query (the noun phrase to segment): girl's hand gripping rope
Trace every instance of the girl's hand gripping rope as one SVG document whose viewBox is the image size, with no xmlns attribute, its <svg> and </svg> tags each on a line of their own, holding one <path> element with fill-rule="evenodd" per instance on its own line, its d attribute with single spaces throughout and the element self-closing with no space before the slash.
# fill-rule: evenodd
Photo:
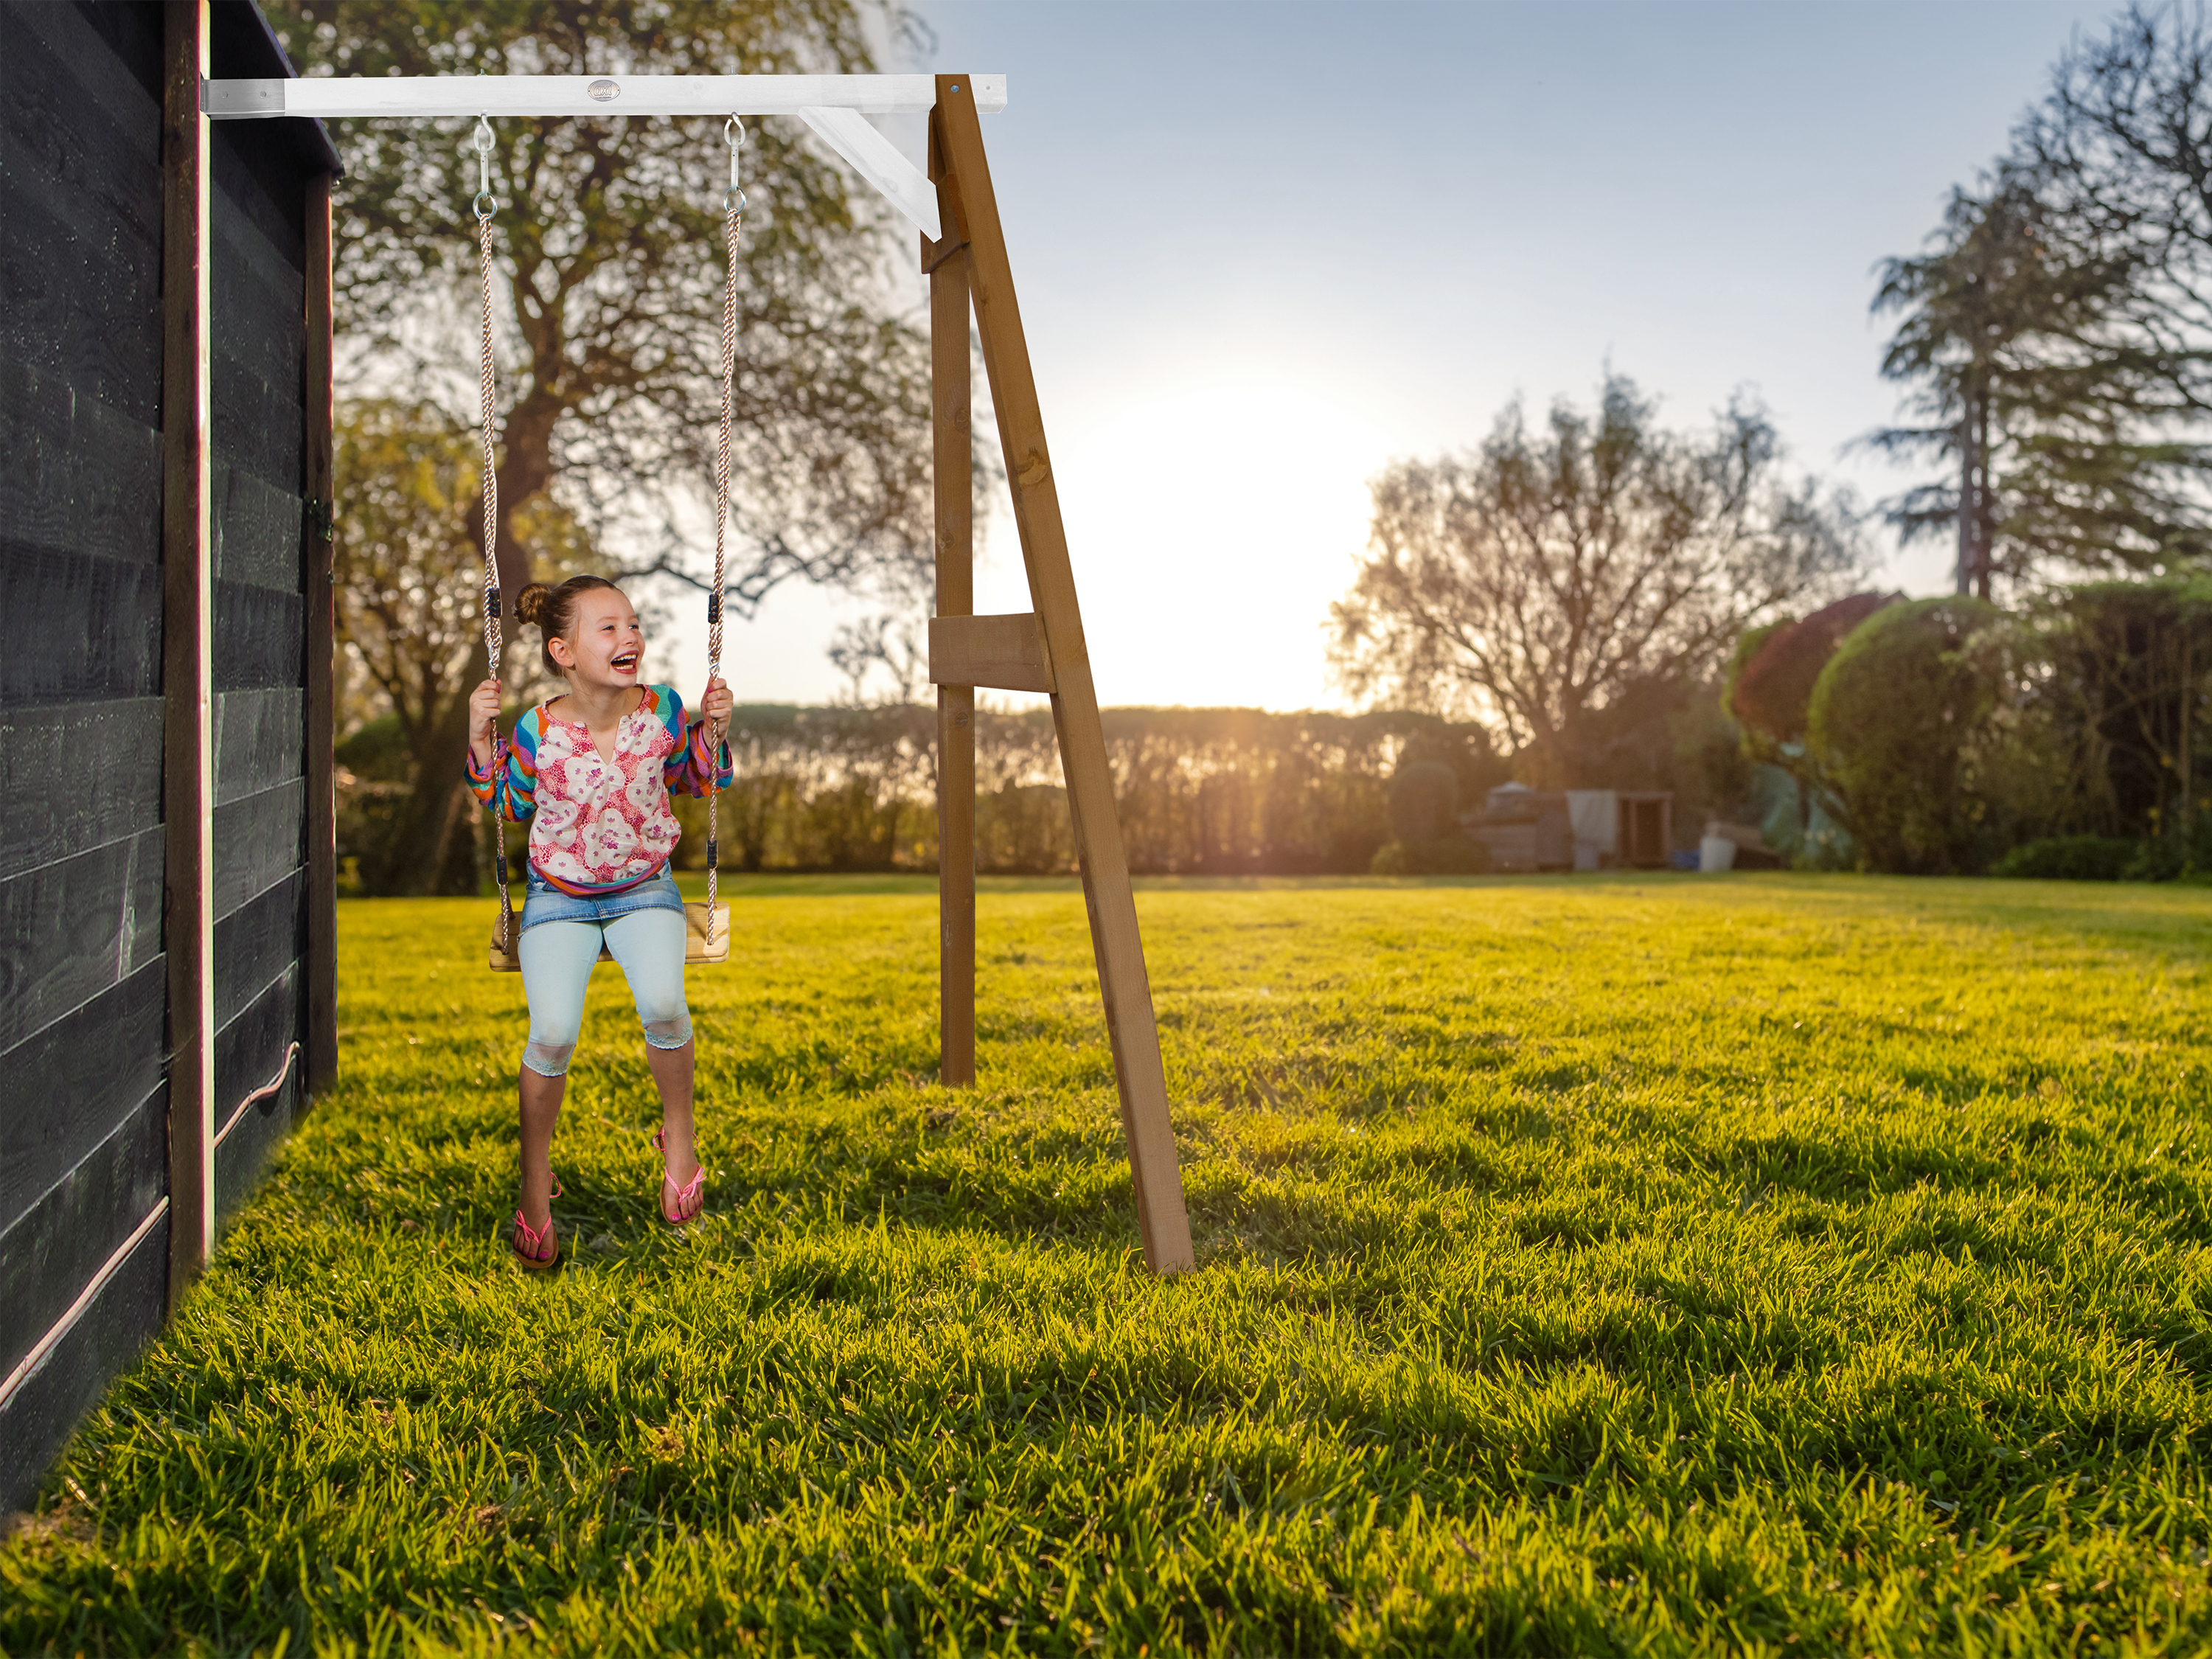
<svg viewBox="0 0 2212 1659">
<path fill-rule="evenodd" d="M 491 735 L 501 706 L 501 684 L 496 677 L 485 679 L 472 691 L 470 700 L 470 745 L 479 771 L 489 772 L 495 759 Z"/>
<path fill-rule="evenodd" d="M 717 675 L 711 678 L 700 707 L 702 714 L 706 722 L 710 756 L 718 749 L 725 736 L 734 700 L 723 678 Z"/>
</svg>

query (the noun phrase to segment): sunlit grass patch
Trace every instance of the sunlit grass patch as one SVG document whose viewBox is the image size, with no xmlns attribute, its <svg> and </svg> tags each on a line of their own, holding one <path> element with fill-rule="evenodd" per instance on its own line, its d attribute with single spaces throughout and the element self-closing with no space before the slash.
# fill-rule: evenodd
<svg viewBox="0 0 2212 1659">
<path fill-rule="evenodd" d="M 935 1085 L 934 901 L 913 880 L 736 884 L 733 962 L 692 974 L 711 1218 L 679 1235 L 654 1220 L 651 1084 L 619 974 L 599 975 L 556 1153 L 565 1267 L 542 1280 L 507 1262 L 520 985 L 482 969 L 483 904 L 381 902 L 343 911 L 343 1084 L 304 1124 L 171 1334 L 88 1419 L 27 1525 L 0 1548 L 0 1650 L 488 1649 L 520 1636 L 552 1651 L 1389 1651 L 2198 1652 L 2212 1637 L 2208 1415 L 2207 932 L 2212 895 L 2046 884 L 1620 877 L 1549 882 L 1159 884 L 1139 894 L 1201 1271 L 1165 1284 L 1143 1272 L 1079 892 L 1066 883 L 986 884 L 979 933 L 980 1087 Z"/>
</svg>

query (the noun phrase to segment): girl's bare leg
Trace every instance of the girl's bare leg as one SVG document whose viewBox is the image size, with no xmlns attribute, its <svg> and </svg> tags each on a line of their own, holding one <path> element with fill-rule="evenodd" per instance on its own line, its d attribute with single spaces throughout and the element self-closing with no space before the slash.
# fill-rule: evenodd
<svg viewBox="0 0 2212 1659">
<path fill-rule="evenodd" d="M 647 1044 L 648 1063 L 660 1095 L 664 1109 L 665 1159 L 667 1173 L 681 1188 L 699 1168 L 696 1148 L 693 1109 L 696 1042 L 688 1040 L 679 1048 L 665 1049 Z M 684 1212 L 696 1213 L 696 1202 Z"/>
<path fill-rule="evenodd" d="M 550 1147 L 565 1091 L 565 1077 L 544 1077 L 526 1064 L 520 1068 L 521 1209 L 525 1218 L 535 1229 L 550 1222 Z"/>
</svg>

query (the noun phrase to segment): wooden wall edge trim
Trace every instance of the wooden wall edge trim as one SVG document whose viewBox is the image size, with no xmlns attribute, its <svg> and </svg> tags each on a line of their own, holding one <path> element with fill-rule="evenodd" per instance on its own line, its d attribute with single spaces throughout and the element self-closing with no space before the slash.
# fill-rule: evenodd
<svg viewBox="0 0 2212 1659">
<path fill-rule="evenodd" d="M 331 177 L 325 173 L 309 180 L 307 190 L 304 386 L 305 477 L 309 507 L 301 561 L 305 630 L 305 775 L 308 781 L 304 982 L 305 1091 L 311 1099 L 335 1084 L 338 1069 L 336 1000 L 336 907 L 334 479 L 334 350 L 332 289 Z"/>
<path fill-rule="evenodd" d="M 209 122 L 198 105 L 212 51 L 210 0 L 187 0 L 165 7 L 161 154 L 163 301 L 162 392 L 162 636 L 164 877 L 163 946 L 169 964 L 167 1016 L 170 1205 L 167 1304 L 172 1314 L 211 1252 L 215 1218 L 212 772 L 212 558 L 210 221 L 212 179 Z"/>
</svg>

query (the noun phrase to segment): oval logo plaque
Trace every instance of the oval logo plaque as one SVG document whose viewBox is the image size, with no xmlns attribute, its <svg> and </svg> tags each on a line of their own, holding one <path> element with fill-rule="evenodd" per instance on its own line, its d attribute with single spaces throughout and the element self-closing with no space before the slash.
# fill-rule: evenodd
<svg viewBox="0 0 2212 1659">
<path fill-rule="evenodd" d="M 621 88 L 615 80 L 601 78 L 592 81 L 586 89 L 588 96 L 595 101 L 605 104 L 612 100 L 620 95 Z"/>
</svg>

